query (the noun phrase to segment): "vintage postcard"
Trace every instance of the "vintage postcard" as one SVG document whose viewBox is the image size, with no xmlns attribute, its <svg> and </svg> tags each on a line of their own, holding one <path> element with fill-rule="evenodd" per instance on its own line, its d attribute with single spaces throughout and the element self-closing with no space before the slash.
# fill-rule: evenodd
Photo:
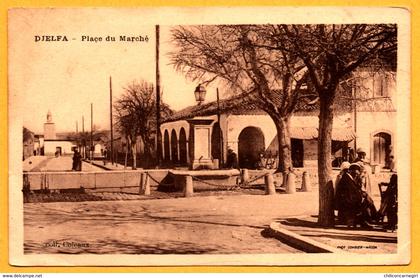
<svg viewBox="0 0 420 278">
<path fill-rule="evenodd" d="M 156 266 L 227 265 L 407 265 L 411 259 L 410 220 L 410 12 L 402 8 L 300 7 L 184 8 L 15 8 L 8 11 L 9 167 L 10 265 L 123 265 Z"/>
</svg>

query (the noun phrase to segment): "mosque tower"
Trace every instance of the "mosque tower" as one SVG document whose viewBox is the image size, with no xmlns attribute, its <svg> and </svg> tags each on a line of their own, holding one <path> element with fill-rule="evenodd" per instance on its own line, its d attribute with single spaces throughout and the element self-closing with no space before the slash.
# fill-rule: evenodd
<svg viewBox="0 0 420 278">
<path fill-rule="evenodd" d="M 44 123 L 44 140 L 55 140 L 56 138 L 55 124 L 52 121 L 52 115 L 50 111 L 51 110 L 48 110 L 47 117 L 47 121 L 48 122 Z"/>
</svg>

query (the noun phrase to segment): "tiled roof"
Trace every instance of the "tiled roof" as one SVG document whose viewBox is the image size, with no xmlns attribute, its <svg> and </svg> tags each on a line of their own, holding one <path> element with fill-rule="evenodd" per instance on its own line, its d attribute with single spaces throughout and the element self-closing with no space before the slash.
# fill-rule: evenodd
<svg viewBox="0 0 420 278">
<path fill-rule="evenodd" d="M 318 138 L 318 128 L 316 127 L 290 127 L 290 137 L 292 138 L 309 140 Z M 340 128 L 334 127 L 332 131 L 332 139 L 338 141 L 350 141 L 356 138 L 356 136 L 354 132 L 351 128 Z"/>
<path fill-rule="evenodd" d="M 368 112 L 372 111 L 379 112 L 395 112 L 396 110 L 393 104 L 391 99 L 387 97 L 383 97 L 383 98 L 370 99 L 364 100 L 358 100 L 356 104 L 357 110 L 357 111 L 364 112 Z"/>
<path fill-rule="evenodd" d="M 252 94 L 247 96 L 240 95 L 225 99 L 219 100 L 220 113 L 227 113 L 237 115 L 261 115 L 267 113 L 261 109 L 257 102 L 253 99 Z M 188 119 L 199 116 L 208 116 L 217 114 L 218 108 L 217 101 L 213 101 L 205 104 L 190 106 L 183 109 L 163 119 L 163 122 L 169 122 Z M 318 115 L 318 104 L 316 103 L 312 105 L 303 105 L 297 109 L 295 114 L 302 115 Z"/>
<path fill-rule="evenodd" d="M 220 113 L 227 113 L 237 115 L 261 115 L 267 113 L 260 108 L 252 93 L 247 96 L 239 95 L 219 101 Z M 169 122 L 188 119 L 200 116 L 207 116 L 216 115 L 218 110 L 216 101 L 205 103 L 205 104 L 190 106 L 183 109 L 163 119 L 163 122 Z M 395 109 L 390 98 L 379 98 L 377 99 L 357 100 L 356 105 L 358 111 L 383 111 L 395 111 Z M 319 109 L 319 102 L 315 102 L 314 104 L 301 103 L 297 108 L 293 115 L 308 116 L 317 116 Z M 343 99 L 337 98 L 334 108 L 335 113 L 339 114 L 351 112 L 352 110 L 352 101 L 344 98 Z M 276 96 L 275 95 L 274 102 L 279 101 Z"/>
</svg>

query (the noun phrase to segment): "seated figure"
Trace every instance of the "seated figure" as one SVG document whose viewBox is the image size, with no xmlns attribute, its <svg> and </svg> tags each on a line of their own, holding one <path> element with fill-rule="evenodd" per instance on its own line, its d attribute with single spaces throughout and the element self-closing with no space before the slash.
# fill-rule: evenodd
<svg viewBox="0 0 420 278">
<path fill-rule="evenodd" d="M 390 179 L 388 186 L 381 199 L 381 206 L 379 210 L 379 215 L 383 216 L 387 216 L 387 224 L 383 227 L 386 229 L 395 230 L 397 226 L 398 218 L 397 220 L 398 200 L 398 193 L 397 178 L 397 174 L 393 174 Z"/>
<path fill-rule="evenodd" d="M 361 190 L 356 182 L 358 175 L 360 175 L 360 166 L 356 164 L 352 164 L 348 169 L 348 171 L 343 173 L 338 183 L 336 188 L 335 201 L 336 207 L 338 211 L 339 219 L 342 223 L 350 227 L 354 227 L 359 222 L 358 219 L 360 218 L 362 205 L 363 197 Z"/>
</svg>

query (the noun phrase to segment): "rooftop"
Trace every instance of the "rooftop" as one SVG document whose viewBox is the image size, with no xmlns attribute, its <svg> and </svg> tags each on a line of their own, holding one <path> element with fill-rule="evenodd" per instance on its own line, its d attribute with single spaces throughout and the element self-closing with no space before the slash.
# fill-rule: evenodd
<svg viewBox="0 0 420 278">
<path fill-rule="evenodd" d="M 219 100 L 220 114 L 243 115 L 262 115 L 266 113 L 256 99 L 256 94 L 250 94 L 246 95 L 242 94 L 228 98 Z M 189 119 L 200 116 L 207 116 L 216 115 L 218 111 L 218 106 L 217 101 L 197 105 L 189 106 L 172 114 L 167 117 L 163 118 L 163 123 Z M 357 111 L 395 111 L 395 109 L 390 98 L 382 97 L 383 98 L 356 100 Z M 294 115 L 303 116 L 317 116 L 319 112 L 319 101 L 315 101 L 309 102 L 302 102 L 297 108 L 294 113 Z M 343 98 L 336 102 L 334 109 L 335 113 L 340 114 L 351 112 L 353 108 L 351 99 Z M 275 96 L 274 102 L 279 102 L 279 96 Z"/>
</svg>

